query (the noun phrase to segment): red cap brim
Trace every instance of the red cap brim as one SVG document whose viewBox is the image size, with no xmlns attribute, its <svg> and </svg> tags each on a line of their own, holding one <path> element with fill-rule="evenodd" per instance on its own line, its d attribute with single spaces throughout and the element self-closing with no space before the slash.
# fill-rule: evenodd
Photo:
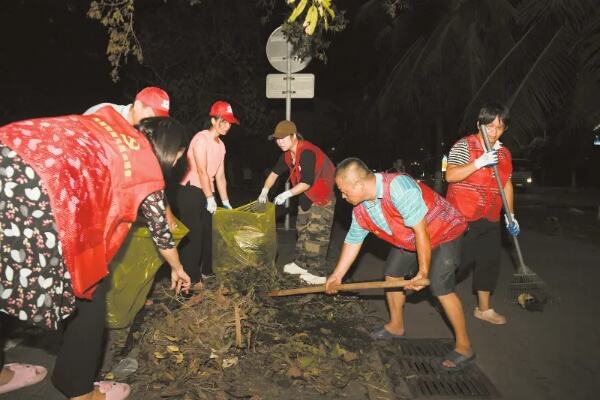
<svg viewBox="0 0 600 400">
<path fill-rule="evenodd" d="M 169 111 L 167 110 L 153 109 L 155 116 L 162 117 L 169 117 Z"/>
<path fill-rule="evenodd" d="M 239 122 L 237 118 L 232 114 L 226 114 L 219 117 L 231 124 L 238 124 L 239 126 Z"/>
</svg>

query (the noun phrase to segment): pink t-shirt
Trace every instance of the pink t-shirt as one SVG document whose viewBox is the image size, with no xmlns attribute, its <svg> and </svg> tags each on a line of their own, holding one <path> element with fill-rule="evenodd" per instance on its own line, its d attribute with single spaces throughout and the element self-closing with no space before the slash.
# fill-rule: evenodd
<svg viewBox="0 0 600 400">
<path fill-rule="evenodd" d="M 201 183 L 199 177 L 196 161 L 202 154 L 206 154 L 207 166 L 207 173 L 210 180 L 211 192 L 215 192 L 215 187 L 214 182 L 217 171 L 224 161 L 226 151 L 224 143 L 219 138 L 216 142 L 208 130 L 199 131 L 192 139 L 187 154 L 188 170 L 181 182 L 182 185 L 190 184 L 202 189 Z"/>
</svg>

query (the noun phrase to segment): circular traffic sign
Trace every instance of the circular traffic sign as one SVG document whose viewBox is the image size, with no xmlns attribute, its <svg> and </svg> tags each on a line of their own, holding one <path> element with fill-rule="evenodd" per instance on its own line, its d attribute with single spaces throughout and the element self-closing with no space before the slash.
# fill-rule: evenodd
<svg viewBox="0 0 600 400">
<path fill-rule="evenodd" d="M 286 39 L 282 31 L 281 25 L 272 32 L 268 39 L 266 47 L 266 55 L 271 65 L 277 70 L 284 73 L 287 73 L 287 52 L 288 43 L 291 49 L 291 45 Z M 307 57 L 302 60 L 292 54 L 290 65 L 290 73 L 294 73 L 303 70 L 310 62 L 312 57 Z"/>
</svg>

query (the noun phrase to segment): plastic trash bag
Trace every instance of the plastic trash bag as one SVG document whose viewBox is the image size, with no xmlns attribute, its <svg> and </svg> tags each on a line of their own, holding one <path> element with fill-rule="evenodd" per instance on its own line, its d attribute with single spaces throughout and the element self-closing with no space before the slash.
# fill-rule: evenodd
<svg viewBox="0 0 600 400">
<path fill-rule="evenodd" d="M 214 214 L 212 223 L 213 229 L 212 247 L 213 265 L 213 270 L 220 282 L 224 282 L 228 273 L 232 271 L 250 268 L 267 268 L 275 272 L 275 260 L 277 249 L 275 211 L 275 207 L 273 203 L 262 204 L 255 201 L 232 210 L 218 209 Z"/>
<path fill-rule="evenodd" d="M 150 233 L 145 224 L 136 221 L 125 241 L 111 263 L 112 278 L 110 288 L 107 294 L 107 324 L 110 329 L 121 329 L 130 325 L 139 311 L 143 306 L 150 290 L 156 273 L 164 261 L 155 246 Z M 178 220 L 177 227 L 172 233 L 176 244 L 188 233 L 188 229 Z"/>
</svg>

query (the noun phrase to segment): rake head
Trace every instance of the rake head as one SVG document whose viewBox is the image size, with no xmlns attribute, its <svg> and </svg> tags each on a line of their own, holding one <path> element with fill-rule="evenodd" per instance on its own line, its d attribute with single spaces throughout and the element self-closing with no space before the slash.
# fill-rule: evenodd
<svg viewBox="0 0 600 400">
<path fill-rule="evenodd" d="M 529 311 L 542 311 L 545 305 L 558 303 L 559 299 L 552 295 L 547 284 L 535 273 L 514 273 L 508 288 L 507 301 L 514 304 L 518 304 L 523 308 Z"/>
</svg>

